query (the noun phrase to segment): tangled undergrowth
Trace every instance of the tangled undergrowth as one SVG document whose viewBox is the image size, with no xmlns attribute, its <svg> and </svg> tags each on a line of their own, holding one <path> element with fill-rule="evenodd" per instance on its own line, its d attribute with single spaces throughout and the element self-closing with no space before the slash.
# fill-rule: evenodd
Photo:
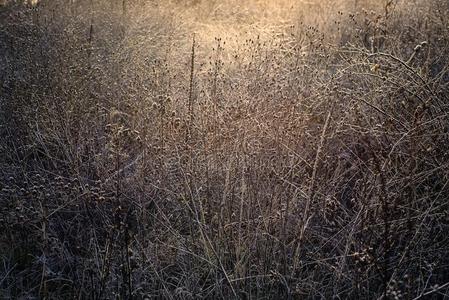
<svg viewBox="0 0 449 300">
<path fill-rule="evenodd" d="M 239 299 L 302 299 L 306 298 L 369 299 L 443 299 L 449 296 L 449 162 L 449 3 L 443 0 L 252 1 L 136 1 L 40 1 L 0 1 L 0 297 L 16 299 Z"/>
</svg>

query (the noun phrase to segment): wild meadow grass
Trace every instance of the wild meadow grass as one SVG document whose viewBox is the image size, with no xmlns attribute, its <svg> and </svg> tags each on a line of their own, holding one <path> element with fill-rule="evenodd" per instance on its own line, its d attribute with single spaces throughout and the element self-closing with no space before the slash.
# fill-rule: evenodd
<svg viewBox="0 0 449 300">
<path fill-rule="evenodd" d="M 446 299 L 449 294 L 449 60 L 449 2 L 442 0 L 234 1 L 42 0 L 36 2 L 0 1 L 0 298 L 18 299 Z"/>
</svg>

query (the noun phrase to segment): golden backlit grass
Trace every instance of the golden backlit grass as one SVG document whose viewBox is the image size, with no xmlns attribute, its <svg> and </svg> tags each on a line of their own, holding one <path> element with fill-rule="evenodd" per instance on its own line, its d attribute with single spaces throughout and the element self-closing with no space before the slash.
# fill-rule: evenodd
<svg viewBox="0 0 449 300">
<path fill-rule="evenodd" d="M 69 5 L 45 0 L 31 6 L 12 1 L 0 7 L 0 121 L 0 221 L 1 239 L 0 296 L 4 298 L 90 299 L 307 298 L 403 298 L 444 297 L 447 293 L 448 165 L 448 17 L 449 7 L 445 1 L 134 1 L 71 1 Z"/>
</svg>

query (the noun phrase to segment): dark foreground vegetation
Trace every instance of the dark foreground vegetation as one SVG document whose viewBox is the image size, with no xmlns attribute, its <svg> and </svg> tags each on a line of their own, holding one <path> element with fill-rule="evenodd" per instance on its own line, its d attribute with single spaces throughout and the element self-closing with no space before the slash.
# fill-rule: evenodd
<svg viewBox="0 0 449 300">
<path fill-rule="evenodd" d="M 441 299 L 449 297 L 449 1 L 442 0 L 373 1 L 172 1 L 104 0 L 48 1 L 33 3 L 2 1 L 0 11 L 0 298 L 20 299 L 280 299 L 333 298 L 340 299 Z"/>
</svg>

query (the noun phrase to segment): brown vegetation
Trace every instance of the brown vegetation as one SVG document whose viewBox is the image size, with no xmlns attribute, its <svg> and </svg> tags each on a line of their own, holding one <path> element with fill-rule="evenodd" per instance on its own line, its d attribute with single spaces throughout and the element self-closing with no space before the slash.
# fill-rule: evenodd
<svg viewBox="0 0 449 300">
<path fill-rule="evenodd" d="M 446 0 L 248 1 L 175 1 L 101 0 L 43 1 L 33 4 L 7 0 L 0 9 L 0 297 L 19 299 L 151 299 L 241 298 L 245 299 L 312 298 L 394 299 L 441 298 L 449 296 L 449 139 L 449 4 Z"/>
</svg>

